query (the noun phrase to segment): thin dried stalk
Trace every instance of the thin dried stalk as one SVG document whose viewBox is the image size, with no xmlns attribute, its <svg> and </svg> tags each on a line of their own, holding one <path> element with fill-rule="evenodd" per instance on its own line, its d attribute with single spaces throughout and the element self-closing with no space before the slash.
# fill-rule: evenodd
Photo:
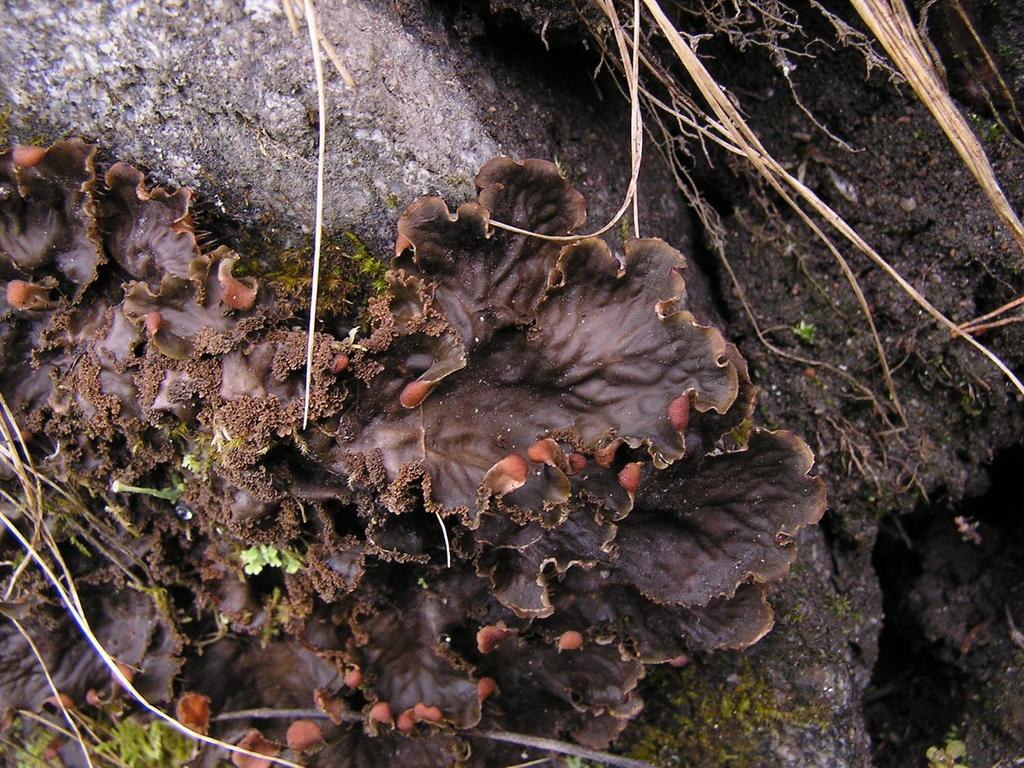
<svg viewBox="0 0 1024 768">
<path fill-rule="evenodd" d="M 965 119 L 957 109 L 943 84 L 911 19 L 903 0 L 851 0 L 852 5 L 884 47 L 946 134 L 950 141 L 981 187 L 999 217 L 1004 223 L 1022 252 L 1024 252 L 1024 227 L 1005 196 L 995 176 L 986 154 Z"/>
<path fill-rule="evenodd" d="M 519 733 L 485 729 L 472 729 L 458 732 L 462 736 L 481 738 L 524 746 L 576 757 L 617 768 L 657 768 L 648 762 L 610 753 L 586 748 L 576 744 Z M 324 712 L 314 709 L 289 709 L 260 708 L 221 713 L 211 719 L 215 721 L 229 721 L 243 719 L 294 719 L 298 718 L 315 719 L 331 719 Z M 346 722 L 362 722 L 362 714 L 351 712 L 342 714 L 341 719 Z"/>
<path fill-rule="evenodd" d="M 350 72 L 344 63 L 341 56 L 333 45 L 321 30 L 319 39 L 325 53 L 335 67 L 345 84 L 350 90 L 354 90 L 356 86 L 355 81 Z"/>
<path fill-rule="evenodd" d="M 565 236 L 545 235 L 494 220 L 489 221 L 493 227 L 514 233 L 554 242 L 576 242 L 583 238 L 599 236 L 611 230 L 632 206 L 634 221 L 634 234 L 638 237 L 639 225 L 637 203 L 637 187 L 643 151 L 643 122 L 638 94 L 639 78 L 640 0 L 634 0 L 634 12 L 632 50 L 629 45 L 612 0 L 597 0 L 598 4 L 608 17 L 611 24 L 629 89 L 631 110 L 631 140 L 630 147 L 631 177 L 622 205 L 604 226 L 591 233 Z"/>
<path fill-rule="evenodd" d="M 464 733 L 464 735 L 540 749 L 580 758 L 616 768 L 657 768 L 647 762 L 605 752 L 587 749 L 580 746 L 545 738 L 537 737 L 524 734 L 489 730 L 473 730 Z"/>
<path fill-rule="evenodd" d="M 281 4 L 287 19 L 290 28 L 293 35 L 297 36 L 299 34 L 299 30 L 292 5 L 292 0 L 281 0 Z"/>
<path fill-rule="evenodd" d="M 966 326 L 961 329 L 964 332 L 970 334 L 980 334 L 987 331 L 1013 324 L 1024 322 L 1024 315 L 1015 315 L 1013 316 L 990 322 Z"/>
<path fill-rule="evenodd" d="M 303 402 L 303 417 L 302 428 L 306 429 L 308 425 L 310 403 L 309 396 L 312 383 L 312 366 L 315 338 L 315 329 L 322 242 L 325 155 L 326 145 L 326 97 L 322 61 L 320 55 L 320 35 L 312 0 L 305 0 L 305 12 L 315 72 L 318 97 L 318 153 L 316 191 L 314 245 L 310 304 L 307 337 L 307 350 Z"/>
<path fill-rule="evenodd" d="M 1023 295 L 1005 304 L 994 310 L 958 326 L 963 332 L 972 332 L 978 326 L 982 325 L 996 317 L 1015 308 L 1024 304 L 1024 295 Z"/>
<path fill-rule="evenodd" d="M 36 659 L 53 694 L 54 699 L 64 718 L 74 735 L 74 740 L 78 743 L 86 763 L 90 768 L 94 768 L 94 764 L 91 758 L 90 751 L 75 721 L 64 702 L 63 696 L 56 686 L 43 658 L 34 641 L 17 619 L 10 618 L 10 620 L 26 642 Z"/>
<path fill-rule="evenodd" d="M 997 367 L 1015 387 L 1020 394 L 1024 396 L 1024 384 L 998 356 L 971 336 L 962 332 L 958 326 L 933 305 L 893 267 L 882 257 L 841 217 L 809 188 L 787 171 L 766 151 L 740 114 L 738 110 L 704 66 L 694 51 L 670 21 L 656 0 L 643 0 L 679 59 L 709 104 L 719 121 L 710 123 L 740 149 L 760 173 L 835 253 L 835 247 L 791 197 L 782 185 L 786 184 L 803 199 L 834 228 L 878 266 L 909 296 L 936 321 L 979 351 Z M 892 396 L 896 392 L 886 364 L 883 369 Z"/>
</svg>

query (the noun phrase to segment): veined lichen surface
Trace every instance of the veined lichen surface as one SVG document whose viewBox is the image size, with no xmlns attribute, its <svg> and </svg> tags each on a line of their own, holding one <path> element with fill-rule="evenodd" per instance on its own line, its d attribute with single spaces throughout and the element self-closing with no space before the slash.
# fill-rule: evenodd
<svg viewBox="0 0 1024 768">
<path fill-rule="evenodd" d="M 495 764 L 505 749 L 470 735 L 476 726 L 560 737 L 603 749 L 643 707 L 635 688 L 646 666 L 756 642 L 773 624 L 765 592 L 792 564 L 799 527 L 818 521 L 826 502 L 807 447 L 792 433 L 750 428 L 756 394 L 738 350 L 687 310 L 683 255 L 658 239 L 630 240 L 618 252 L 601 239 L 548 240 L 496 230 L 493 219 L 549 236 L 569 236 L 585 223 L 584 201 L 549 162 L 494 159 L 477 175 L 478 198 L 451 211 L 439 197 L 421 198 L 403 212 L 385 290 L 369 304 L 363 333 L 332 317 L 315 339 L 310 427 L 301 430 L 305 337 L 300 314 L 270 281 L 235 276 L 240 256 L 226 248 L 201 249 L 191 222 L 189 190 L 150 189 L 139 171 L 118 162 L 98 179 L 91 146 L 72 140 L 43 149 L 17 148 L 0 155 L 0 277 L 5 281 L 0 328 L 2 391 L 43 472 L 80 490 L 112 531 L 128 525 L 133 535 L 107 559 L 69 554 L 74 573 L 93 590 L 87 608 L 98 635 L 135 674 L 139 687 L 160 704 L 208 702 L 205 728 L 272 753 L 325 766 Z M 36 600 L 25 618 L 61 690 L 86 707 L 86 693 L 109 684 L 108 675 L 58 610 Z M 38 708 L 51 693 L 24 639 L 5 621 L 0 628 L 0 709 Z M 209 713 L 256 708 L 317 708 L 328 717 L 315 727 L 282 720 L 208 722 Z M 245 578 L 240 553 L 259 546 L 268 567 Z M 135 581 L 178 595 L 161 601 L 128 586 Z"/>
</svg>

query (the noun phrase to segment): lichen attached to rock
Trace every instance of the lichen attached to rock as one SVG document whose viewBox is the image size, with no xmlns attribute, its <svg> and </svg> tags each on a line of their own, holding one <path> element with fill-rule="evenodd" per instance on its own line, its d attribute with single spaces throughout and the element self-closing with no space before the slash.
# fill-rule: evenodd
<svg viewBox="0 0 1024 768">
<path fill-rule="evenodd" d="M 271 281 L 237 275 L 238 254 L 200 249 L 189 216 L 190 192 L 148 188 L 140 172 L 119 162 L 97 180 L 89 147 L 73 140 L 42 150 L 13 149 L 1 155 L 0 276 L 8 282 L 2 311 L 3 393 L 44 471 L 61 482 L 79 486 L 131 528 L 143 579 L 191 597 L 188 624 L 156 614 L 146 623 L 182 644 L 153 657 L 142 640 L 130 663 L 180 673 L 176 690 L 162 686 L 159 697 L 205 696 L 214 712 L 265 707 L 318 708 L 329 718 L 311 742 L 307 724 L 249 719 L 215 723 L 219 735 L 319 765 L 366 766 L 402 754 L 402 765 L 492 764 L 498 752 L 466 732 L 481 725 L 608 746 L 643 706 L 635 688 L 649 665 L 756 642 L 773 624 L 766 591 L 793 563 L 797 530 L 818 520 L 826 502 L 808 448 L 793 434 L 749 429 L 755 393 L 738 350 L 688 311 L 681 254 L 660 240 L 630 240 L 618 254 L 602 239 L 572 236 L 586 221 L 583 198 L 545 161 L 492 160 L 477 175 L 478 198 L 452 212 L 440 198 L 422 198 L 401 214 L 394 260 L 365 314 L 316 335 L 310 428 L 301 430 L 305 336 L 291 296 L 277 296 Z M 35 705 L 41 687 L 27 660 L 16 687 L 0 678 L 0 708 Z M 82 558 L 75 573 L 98 584 L 123 582 L 114 569 Z M 251 568 L 252 551 L 288 553 L 288 567 Z M 497 220 L 545 235 L 547 239 L 499 231 Z M 78 702 L 88 684 L 69 676 L 66 693 Z"/>
</svg>

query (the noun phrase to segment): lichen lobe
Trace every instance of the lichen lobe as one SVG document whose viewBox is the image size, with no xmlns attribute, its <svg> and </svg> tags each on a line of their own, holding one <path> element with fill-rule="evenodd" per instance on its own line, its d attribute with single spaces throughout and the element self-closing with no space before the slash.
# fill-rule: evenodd
<svg viewBox="0 0 1024 768">
<path fill-rule="evenodd" d="M 172 570 L 159 542 L 176 539 L 202 609 L 231 625 L 229 635 L 183 661 L 176 634 L 158 613 L 137 611 L 145 643 L 118 652 L 143 669 L 166 700 L 172 686 L 208 698 L 212 712 L 263 707 L 319 708 L 327 715 L 312 765 L 380 765 L 385 754 L 405 765 L 510 764 L 514 759 L 457 735 L 478 725 L 608 745 L 644 705 L 636 689 L 648 665 L 756 642 L 772 625 L 767 590 L 790 566 L 800 526 L 816 522 L 825 507 L 821 480 L 810 477 L 811 453 L 793 434 L 748 429 L 756 395 L 739 351 L 688 311 L 682 254 L 657 239 L 630 240 L 619 250 L 596 238 L 552 241 L 501 231 L 496 220 L 552 236 L 573 236 L 585 223 L 584 201 L 549 162 L 494 159 L 478 175 L 479 197 L 452 212 L 439 197 L 414 202 L 399 221 L 398 249 L 383 292 L 369 307 L 367 333 L 327 329 L 315 337 L 309 430 L 301 429 L 306 335 L 268 281 L 236 276 L 238 256 L 227 249 L 201 249 L 189 215 L 190 192 L 147 187 L 141 172 L 119 163 L 98 181 L 90 147 L 73 140 L 39 152 L 12 151 L 0 154 L 0 180 L 13 194 L 0 209 L 0 339 L 6 398 L 31 442 L 62 447 L 45 461 L 47 472 L 85 485 L 111 505 L 154 527 L 139 543 L 141 556 Z M 288 552 L 302 566 L 274 576 L 239 577 L 238 550 Z M 289 722 L 215 724 L 218 737 L 288 743 Z M 46 689 L 37 675 L 27 687 L 0 674 L 0 693 L 21 706 L 36 706 Z M 175 503 L 110 491 L 114 479 L 123 485 L 153 482 Z M 60 678 L 75 696 L 102 676 L 101 668 L 83 667 L 83 676 Z M 0 636 L 21 669 L 31 662 L 17 636 Z M 66 222 L 54 239 L 49 221 Z M 47 658 L 64 651 L 58 637 Z"/>
<path fill-rule="evenodd" d="M 693 650 L 742 647 L 758 640 L 772 625 L 765 586 L 783 576 L 796 553 L 791 542 L 801 526 L 816 522 L 825 508 L 822 483 L 810 476 L 810 452 L 793 434 L 755 431 L 740 445 L 725 434 L 749 420 L 754 407 L 754 390 L 738 350 L 687 310 L 683 255 L 658 239 L 630 240 L 617 256 L 602 239 L 587 237 L 566 243 L 499 231 L 491 221 L 503 221 L 542 234 L 568 236 L 586 220 L 581 198 L 548 162 L 500 159 L 489 162 L 477 178 L 479 198 L 452 211 L 437 197 L 414 202 L 399 221 L 399 245 L 377 315 L 388 335 L 364 361 L 376 363 L 364 396 L 373 403 L 353 440 L 344 446 L 352 466 L 379 468 L 367 491 L 398 504 L 390 510 L 401 515 L 409 499 L 422 499 L 428 508 L 455 518 L 474 536 L 469 552 L 500 603 L 521 619 L 617 641 L 623 657 L 662 662 Z"/>
</svg>

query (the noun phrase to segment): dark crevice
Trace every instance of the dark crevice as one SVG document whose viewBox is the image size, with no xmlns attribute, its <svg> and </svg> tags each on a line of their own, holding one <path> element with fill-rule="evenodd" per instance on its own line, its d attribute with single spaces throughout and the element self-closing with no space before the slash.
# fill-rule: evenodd
<svg viewBox="0 0 1024 768">
<path fill-rule="evenodd" d="M 725 324 L 731 326 L 734 321 L 733 305 L 728 298 L 725 283 L 726 277 L 723 273 L 721 264 L 712 244 L 708 242 L 707 235 L 698 215 L 692 208 L 688 208 L 693 235 L 691 251 L 687 254 L 699 271 L 705 276 L 712 305 Z"/>
<path fill-rule="evenodd" d="M 593 90 L 585 81 L 592 81 L 594 72 L 601 60 L 600 53 L 590 41 L 584 27 L 573 23 L 576 13 L 572 11 L 558 23 L 545 25 L 541 17 L 523 16 L 519 9 L 495 8 L 491 4 L 456 0 L 434 0 L 430 3 L 444 20 L 450 37 L 474 47 L 478 55 L 497 62 L 509 71 L 533 74 L 549 88 L 572 93 L 586 87 L 585 93 Z M 539 34 L 539 28 L 544 28 L 544 35 Z"/>
<path fill-rule="evenodd" d="M 885 521 L 881 527 L 874 551 L 873 564 L 878 574 L 883 596 L 884 623 L 879 642 L 879 654 L 870 685 L 864 696 L 865 714 L 873 744 L 876 766 L 880 768 L 919 765 L 926 749 L 951 727 L 961 721 L 962 680 L 954 666 L 941 660 L 938 645 L 927 639 L 915 615 L 908 610 L 908 595 L 923 574 L 922 557 L 916 546 L 927 533 L 935 510 L 921 507 L 899 520 Z"/>
<path fill-rule="evenodd" d="M 971 727 L 972 709 L 968 692 L 978 687 L 977 677 L 993 636 L 1003 632 L 1005 601 L 1019 576 L 1015 577 L 1024 545 L 1024 528 L 1014 496 L 1019 493 L 1019 471 L 1024 462 L 1024 445 L 1002 451 L 988 469 L 987 491 L 953 506 L 934 499 L 903 516 L 882 521 L 872 560 L 883 592 L 884 622 L 872 681 L 864 696 L 864 709 L 874 748 L 875 765 L 882 768 L 923 764 L 926 749 L 942 745 L 953 730 L 959 735 Z"/>
</svg>

